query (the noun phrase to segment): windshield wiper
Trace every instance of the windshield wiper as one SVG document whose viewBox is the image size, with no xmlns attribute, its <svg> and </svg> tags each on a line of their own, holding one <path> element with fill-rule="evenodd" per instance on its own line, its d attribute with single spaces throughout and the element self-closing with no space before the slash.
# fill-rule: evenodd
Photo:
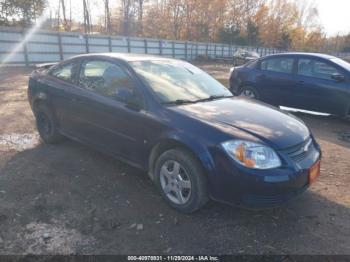
<svg viewBox="0 0 350 262">
<path fill-rule="evenodd" d="M 197 102 L 212 101 L 217 99 L 228 98 L 233 97 L 233 95 L 213 95 L 209 96 L 209 97 L 197 100 L 195 101 Z"/>
<path fill-rule="evenodd" d="M 167 105 L 180 105 L 194 103 L 209 101 L 212 101 L 217 99 L 228 98 L 233 97 L 233 95 L 211 95 L 211 96 L 206 98 L 195 100 L 179 99 L 172 101 L 167 102 L 163 102 L 162 104 Z"/>
<path fill-rule="evenodd" d="M 197 101 L 182 99 L 177 99 L 177 100 L 165 102 L 162 102 L 162 104 L 167 105 L 179 105 L 193 103 L 197 102 Z"/>
</svg>

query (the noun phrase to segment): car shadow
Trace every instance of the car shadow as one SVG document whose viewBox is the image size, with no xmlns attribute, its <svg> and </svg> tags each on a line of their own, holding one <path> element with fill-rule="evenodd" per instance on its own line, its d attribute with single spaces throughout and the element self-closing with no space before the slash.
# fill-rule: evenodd
<svg viewBox="0 0 350 262">
<path fill-rule="evenodd" d="M 58 145 L 39 144 L 35 147 L 21 152 L 8 151 L 0 159 L 0 199 L 2 207 L 0 211 L 0 236 L 2 240 L 0 250 L 1 254 L 24 254 L 28 253 L 45 254 L 62 254 L 71 252 L 81 254 L 251 254 L 350 254 L 350 213 L 348 196 L 344 201 L 319 192 L 313 188 L 294 201 L 282 207 L 268 210 L 247 210 L 211 202 L 201 210 L 191 215 L 181 214 L 170 208 L 162 199 L 145 173 L 77 143 L 68 140 Z"/>
</svg>

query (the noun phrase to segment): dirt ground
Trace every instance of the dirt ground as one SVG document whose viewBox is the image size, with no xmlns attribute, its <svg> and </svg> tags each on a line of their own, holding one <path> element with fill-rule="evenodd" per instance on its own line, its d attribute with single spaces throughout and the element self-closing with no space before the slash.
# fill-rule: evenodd
<svg viewBox="0 0 350 262">
<path fill-rule="evenodd" d="M 192 215 L 181 215 L 167 206 L 155 189 L 144 172 L 140 171 L 84 146 L 69 140 L 59 145 L 45 145 L 40 142 L 35 129 L 33 116 L 28 104 L 26 94 L 27 79 L 31 69 L 1 69 L 0 70 L 0 254 L 69 254 L 73 253 L 86 254 L 302 254 L 350 254 L 350 143 L 342 139 L 342 133 L 350 131 L 350 123 L 328 116 L 318 116 L 297 112 L 298 117 L 302 118 L 312 130 L 322 147 L 323 153 L 322 172 L 318 182 L 299 198 L 283 207 L 270 210 L 256 211 L 245 210 L 211 202 L 202 210 Z M 200 63 L 201 67 L 225 83 L 228 76 L 229 65 L 209 64 Z"/>
</svg>

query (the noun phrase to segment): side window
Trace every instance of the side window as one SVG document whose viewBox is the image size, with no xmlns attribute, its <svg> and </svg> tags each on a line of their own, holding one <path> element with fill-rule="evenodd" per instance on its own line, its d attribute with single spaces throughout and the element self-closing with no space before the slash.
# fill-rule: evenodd
<svg viewBox="0 0 350 262">
<path fill-rule="evenodd" d="M 292 58 L 270 58 L 272 59 L 267 59 L 261 62 L 261 70 L 271 71 L 273 72 L 292 73 L 293 69 L 293 65 L 294 59 Z"/>
<path fill-rule="evenodd" d="M 87 89 L 95 92 L 104 96 L 113 98 L 118 99 L 118 94 L 127 92 L 130 93 L 134 93 L 135 87 L 134 83 L 120 66 L 114 64 L 107 61 L 97 60 L 91 60 L 83 62 L 80 73 L 79 78 L 79 85 Z"/>
<path fill-rule="evenodd" d="M 63 80 L 72 82 L 73 71 L 74 69 L 74 64 L 72 63 L 70 63 L 59 67 L 55 69 L 51 72 L 51 75 Z"/>
<path fill-rule="evenodd" d="M 330 80 L 332 75 L 340 72 L 334 67 L 326 63 L 317 60 L 311 59 L 299 59 L 298 64 L 298 74 L 300 75 L 307 76 L 324 79 Z"/>
</svg>

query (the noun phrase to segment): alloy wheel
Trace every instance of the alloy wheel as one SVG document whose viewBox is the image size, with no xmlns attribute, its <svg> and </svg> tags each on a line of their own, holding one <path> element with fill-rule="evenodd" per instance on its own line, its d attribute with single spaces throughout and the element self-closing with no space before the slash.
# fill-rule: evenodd
<svg viewBox="0 0 350 262">
<path fill-rule="evenodd" d="M 161 187 L 164 193 L 169 200 L 175 204 L 179 205 L 183 205 L 187 203 L 191 196 L 191 187 L 192 189 L 190 178 L 185 169 L 179 162 L 172 160 L 167 160 L 162 166 L 160 170 L 160 179 Z"/>
</svg>

